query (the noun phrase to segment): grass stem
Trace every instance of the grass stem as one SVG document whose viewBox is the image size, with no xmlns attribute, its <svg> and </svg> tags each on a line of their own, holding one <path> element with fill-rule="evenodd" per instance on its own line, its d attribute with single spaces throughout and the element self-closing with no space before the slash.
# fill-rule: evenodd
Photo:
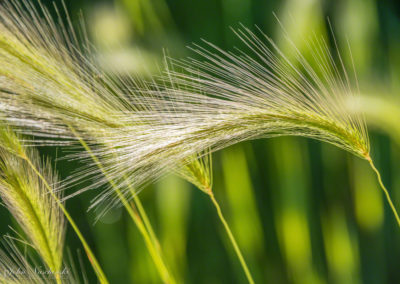
<svg viewBox="0 0 400 284">
<path fill-rule="evenodd" d="M 246 263 L 238 245 L 228 224 L 225 218 L 224 217 L 218 202 L 217 201 L 214 196 L 213 192 L 209 189 L 207 192 L 211 199 L 217 211 L 219 217 L 224 227 L 233 246 L 236 254 L 244 271 L 248 281 L 250 284 L 254 284 L 254 281 Z"/>
<path fill-rule="evenodd" d="M 381 176 L 379 172 L 375 166 L 371 158 L 368 155 L 367 159 L 370 164 L 371 167 L 377 175 L 378 181 L 385 195 L 387 200 L 396 219 L 398 225 L 400 228 L 400 219 L 396 209 L 391 199 L 390 195 L 388 191 L 384 185 L 382 181 Z"/>
<path fill-rule="evenodd" d="M 138 211 L 149 234 L 151 236 L 150 237 L 158 250 L 160 250 L 160 245 L 157 237 L 156 236 L 150 221 L 139 198 L 136 193 L 131 195 L 133 196 L 133 200 Z"/>
</svg>

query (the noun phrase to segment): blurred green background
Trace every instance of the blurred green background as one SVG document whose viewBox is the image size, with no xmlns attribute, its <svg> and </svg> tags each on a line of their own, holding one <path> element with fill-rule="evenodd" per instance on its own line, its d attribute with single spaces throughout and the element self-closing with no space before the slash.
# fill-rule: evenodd
<svg viewBox="0 0 400 284">
<path fill-rule="evenodd" d="M 303 138 L 283 137 L 242 143 L 214 154 L 214 191 L 238 241 L 257 283 L 339 283 L 400 283 L 400 231 L 377 183 L 376 177 L 366 162 L 332 146 Z M 272 13 L 276 14 L 299 49 L 306 48 L 303 40 L 315 33 L 330 38 L 329 17 L 346 64 L 351 64 L 347 44 L 348 39 L 357 70 L 362 96 L 361 110 L 365 111 L 370 132 L 373 157 L 393 198 L 396 208 L 400 206 L 400 2 L 371 0 L 288 0 L 284 1 L 208 0 L 120 0 L 110 1 L 68 0 L 66 4 L 74 23 L 78 24 L 81 10 L 88 29 L 89 38 L 98 50 L 97 61 L 108 72 L 126 72 L 139 77 L 158 71 L 164 51 L 177 58 L 195 56 L 185 47 L 203 38 L 225 49 L 243 46 L 229 29 L 242 23 L 254 31 L 256 25 L 273 38 L 284 51 L 287 47 L 282 38 L 282 30 Z M 183 283 L 246 283 L 245 278 L 211 203 L 206 195 L 178 177 L 170 175 L 142 191 L 140 196 L 155 228 L 168 263 L 175 276 Z M 91 191 L 68 201 L 67 206 L 93 247 L 112 283 L 161 283 L 138 231 L 123 209 L 117 207 L 95 224 L 95 212 L 86 213 L 86 209 L 97 192 Z M 61 177 L 67 177 L 79 165 L 61 160 L 57 165 Z M 67 236 L 67 245 L 75 256 L 79 243 L 71 229 Z M 95 282 L 95 278 L 87 261 L 82 256 L 89 283 Z M 63 156 L 62 149 L 41 149 L 44 154 Z M 8 230 L 5 221 L 2 225 L 3 232 Z M 42 1 L 46 6 L 52 6 L 51 1 Z"/>
</svg>

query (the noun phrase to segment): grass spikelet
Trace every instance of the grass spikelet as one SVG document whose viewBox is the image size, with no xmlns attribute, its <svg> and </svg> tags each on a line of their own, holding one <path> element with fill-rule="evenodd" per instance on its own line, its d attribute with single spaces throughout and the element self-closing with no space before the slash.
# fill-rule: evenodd
<svg viewBox="0 0 400 284">
<path fill-rule="evenodd" d="M 199 136 L 208 132 L 227 136 L 224 141 L 220 138 L 221 148 L 228 144 L 242 139 L 270 137 L 285 135 L 296 135 L 310 137 L 333 144 L 363 158 L 368 155 L 370 146 L 364 121 L 361 116 L 353 116 L 344 110 L 346 97 L 354 94 L 344 67 L 336 65 L 325 41 L 321 39 L 314 39 L 309 43 L 315 62 L 314 66 L 293 46 L 292 60 L 278 49 L 272 40 L 263 34 L 259 37 L 246 28 L 234 31 L 248 48 L 250 53 L 238 50 L 236 53 L 224 51 L 207 41 L 208 48 L 196 45 L 192 48 L 203 60 L 190 59 L 171 63 L 176 67 L 181 68 L 184 72 L 169 71 L 168 77 L 180 90 L 170 89 L 170 97 L 176 101 L 181 98 L 175 106 L 182 122 L 186 117 L 182 117 L 193 113 L 197 115 L 192 120 L 193 125 L 197 123 L 200 129 L 195 134 Z M 198 118 L 206 114 L 213 118 L 203 122 Z"/>
<path fill-rule="evenodd" d="M 51 271 L 60 271 L 62 266 L 63 252 L 63 244 L 65 228 L 62 212 L 53 198 L 48 192 L 45 185 L 41 179 L 28 163 L 22 158 L 11 153 L 1 147 L 0 152 L 0 195 L 5 204 L 8 209 L 16 219 L 30 241 Z M 41 163 L 38 155 L 34 150 L 30 150 L 27 154 L 36 167 L 49 184 L 57 185 L 58 183 L 56 176 L 48 162 Z"/>
<path fill-rule="evenodd" d="M 103 160 L 108 173 L 117 180 L 123 173 L 135 188 L 141 188 L 147 183 L 158 178 L 169 169 L 206 150 L 216 151 L 242 141 L 288 135 L 309 137 L 335 145 L 361 158 L 368 159 L 370 148 L 366 127 L 363 117 L 346 113 L 345 102 L 347 97 L 354 95 L 349 78 L 343 66 L 337 66 L 326 42 L 321 39 L 315 39 L 309 43 L 314 55 L 315 67 L 293 46 L 293 61 L 278 49 L 272 40 L 262 34 L 260 38 L 247 29 L 235 31 L 248 48 L 249 54 L 240 50 L 235 53 L 224 51 L 208 42 L 209 49 L 195 45 L 193 49 L 204 60 L 192 59 L 172 62 L 165 75 L 165 87 L 155 83 L 152 90 L 146 89 L 140 91 L 148 95 L 139 100 L 146 107 L 133 113 L 120 114 L 120 123 L 126 125 L 115 129 L 108 129 L 103 138 L 106 144 L 115 146 L 111 151 L 98 146 L 94 151 L 99 158 Z M 110 197 L 106 195 L 98 200 L 104 200 Z M 110 158 L 117 156 L 117 162 Z"/>
<path fill-rule="evenodd" d="M 203 60 L 193 59 L 178 61 L 172 61 L 172 65 L 183 71 L 177 72 L 172 69 L 168 70 L 166 80 L 172 86 L 168 92 L 167 99 L 175 103 L 168 104 L 177 115 L 169 124 L 174 124 L 174 119 L 182 125 L 187 123 L 185 134 L 202 139 L 215 151 L 244 140 L 288 135 L 308 137 L 332 144 L 368 161 L 374 171 L 399 226 L 400 218 L 380 175 L 371 158 L 369 139 L 364 117 L 347 110 L 348 101 L 357 100 L 358 91 L 352 88 L 349 76 L 344 66 L 340 53 L 332 54 L 327 44 L 323 39 L 311 38 L 308 44 L 313 57 L 310 61 L 303 56 L 289 38 L 287 38 L 293 50 L 290 57 L 282 52 L 271 39 L 261 32 L 261 37 L 257 36 L 247 28 L 243 27 L 234 32 L 248 48 L 252 56 L 240 50 L 235 53 L 225 51 L 206 41 L 207 48 L 196 45 L 192 48 Z M 335 55 L 340 63 L 339 67 L 334 60 Z M 219 137 L 213 141 L 214 134 Z M 189 126 L 198 125 L 190 130 Z M 334 46 L 338 48 L 334 38 Z"/>
<path fill-rule="evenodd" d="M 187 160 L 183 162 L 183 166 L 179 168 L 175 171 L 177 175 L 181 177 L 194 185 L 199 189 L 207 194 L 211 191 L 212 187 L 212 156 L 210 152 L 203 154 L 195 155 L 186 159 Z"/>
<path fill-rule="evenodd" d="M 182 167 L 176 170 L 177 175 L 181 176 L 183 178 L 194 185 L 209 196 L 211 200 L 217 211 L 219 219 L 223 225 L 226 232 L 238 258 L 241 265 L 245 273 L 247 279 L 250 284 L 255 283 L 235 238 L 231 230 L 229 225 L 224 216 L 218 202 L 215 198 L 214 193 L 212 189 L 212 156 L 210 152 L 206 152 L 206 153 L 198 155 L 192 157 L 187 159 Z"/>
<path fill-rule="evenodd" d="M 2 178 L 0 182 L 3 190 L 0 193 L 8 208 L 22 224 L 21 226 L 29 237 L 33 245 L 51 270 L 52 268 L 48 262 L 52 260 L 49 258 L 59 257 L 50 264 L 56 267 L 60 265 L 58 258 L 62 256 L 63 244 L 63 231 L 56 230 L 64 227 L 64 220 L 60 213 L 63 213 L 68 220 L 81 242 L 101 284 L 102 283 L 109 283 L 89 246 L 73 220 L 60 200 L 60 192 L 51 186 L 59 186 L 55 179 L 55 173 L 51 173 L 51 168 L 48 162 L 44 165 L 40 165 L 38 153 L 33 149 L 28 149 L 23 146 L 19 137 L 8 127 L 2 126 L 0 130 L 0 170 L 4 168 L 1 174 Z M 33 228 L 38 225 L 42 230 L 38 230 L 36 234 L 27 234 L 36 228 Z M 60 239 L 55 242 L 53 234 L 57 234 Z M 24 213 L 33 215 L 32 218 L 25 218 Z M 35 189 L 28 186 L 41 186 Z M 24 190 L 28 190 L 25 197 Z M 12 167 L 8 164 L 13 161 Z M 14 192 L 12 186 L 16 186 Z M 19 178 L 17 174 L 22 174 Z M 41 220 L 45 224 L 40 224 Z M 42 245 L 46 250 L 42 250 Z M 42 219 L 47 217 L 51 219 Z M 36 243 L 40 243 L 39 247 Z M 46 244 L 47 241 L 51 243 Z"/>
<path fill-rule="evenodd" d="M 119 167 L 109 159 L 110 152 L 103 149 L 97 149 L 98 155 L 109 161 L 109 172 L 116 177 L 122 172 L 131 177 L 130 181 L 139 189 L 150 180 L 156 179 L 168 169 L 208 149 L 216 151 L 242 141 L 288 135 L 309 137 L 335 145 L 357 156 L 368 160 L 370 148 L 365 122 L 362 116 L 355 116 L 345 111 L 346 97 L 354 95 L 349 78 L 343 66 L 337 66 L 326 42 L 321 39 L 314 39 L 309 44 L 314 56 L 316 68 L 293 46 L 293 61 L 278 49 L 271 39 L 263 35 L 259 37 L 247 29 L 235 31 L 248 48 L 249 54 L 240 50 L 235 53 L 224 51 L 209 43 L 207 48 L 196 45 L 193 49 L 202 59 L 190 59 L 172 62 L 165 77 L 165 89 L 156 84 L 153 91 L 145 90 L 149 95 L 142 100 L 146 108 L 135 113 L 140 119 L 141 124 L 122 128 L 105 138 L 110 144 L 115 145 Z M 121 120 L 128 119 L 125 123 L 136 121 L 128 116 L 121 116 Z"/>
</svg>

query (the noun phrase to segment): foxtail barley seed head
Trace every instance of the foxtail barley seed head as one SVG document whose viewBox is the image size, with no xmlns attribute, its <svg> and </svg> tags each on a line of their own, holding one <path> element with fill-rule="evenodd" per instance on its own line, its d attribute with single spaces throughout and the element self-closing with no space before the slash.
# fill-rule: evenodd
<svg viewBox="0 0 400 284">
<path fill-rule="evenodd" d="M 51 271 L 58 271 L 62 268 L 62 263 L 64 232 L 64 221 L 62 213 L 53 197 L 48 192 L 46 186 L 51 185 L 58 185 L 56 176 L 48 162 L 41 163 L 38 153 L 32 149 L 26 149 L 18 156 L 12 152 L 8 151 L 8 147 L 3 148 L 1 143 L 0 148 L 0 195 L 7 208 L 15 218 L 25 233 L 32 245 L 42 258 Z M 8 137 L 9 141 L 13 140 L 12 145 L 18 145 L 18 138 L 15 134 L 8 130 L 2 129 L 1 137 Z M 45 179 L 48 184 L 46 185 L 36 171 L 32 167 L 33 164 L 36 168 Z M 20 143 L 15 152 L 19 152 L 23 147 Z"/>
<path fill-rule="evenodd" d="M 166 172 L 183 165 L 182 175 L 193 182 L 193 171 L 199 169 L 193 164 L 188 168 L 188 162 L 205 151 L 215 151 L 245 140 L 289 135 L 309 137 L 333 144 L 357 156 L 369 159 L 369 143 L 364 119 L 360 116 L 351 115 L 344 106 L 347 97 L 357 94 L 351 87 L 349 76 L 344 67 L 339 53 L 332 54 L 327 43 L 323 39 L 311 38 L 309 42 L 312 58 L 306 59 L 292 43 L 292 54 L 285 54 L 264 34 L 256 35 L 245 27 L 235 32 L 247 47 L 248 51 L 227 52 L 208 42 L 206 48 L 196 45 L 192 48 L 200 58 L 171 62 L 163 78 L 156 82 L 146 83 L 136 80 L 107 77 L 79 51 L 75 34 L 69 24 L 57 25 L 45 10 L 41 13 L 25 0 L 22 6 L 13 2 L 1 5 L 0 12 L 0 107 L 4 110 L 7 121 L 27 133 L 43 138 L 42 143 L 60 143 L 60 138 L 71 143 L 78 137 L 86 142 L 102 165 L 101 170 L 87 152 L 79 152 L 73 158 L 85 160 L 88 166 L 70 180 L 74 182 L 91 177 L 95 179 L 89 188 L 96 188 L 112 180 L 129 199 L 131 195 L 128 185 L 138 189 L 162 176 Z M 112 205 L 120 202 L 111 190 L 106 190 L 94 201 L 93 206 L 108 199 Z M 341 64 L 335 64 L 335 56 Z M 203 179 L 200 187 L 204 189 Z"/>
</svg>

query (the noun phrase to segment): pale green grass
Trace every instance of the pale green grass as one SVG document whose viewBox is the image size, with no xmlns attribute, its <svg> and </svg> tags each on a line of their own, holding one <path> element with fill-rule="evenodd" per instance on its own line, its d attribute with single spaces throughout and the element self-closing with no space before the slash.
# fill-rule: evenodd
<svg viewBox="0 0 400 284">
<path fill-rule="evenodd" d="M 35 249 L 41 256 L 44 261 L 51 271 L 57 272 L 61 270 L 62 266 L 64 235 L 65 230 L 63 212 L 59 207 L 56 200 L 50 195 L 44 182 L 27 160 L 32 161 L 32 165 L 36 168 L 48 183 L 57 186 L 58 182 L 57 178 L 50 165 L 49 162 L 41 163 L 38 153 L 31 149 L 20 152 L 17 155 L 7 150 L 12 148 L 16 151 L 22 151 L 22 146 L 18 145 L 18 137 L 14 135 L 11 131 L 2 130 L 2 139 L 0 147 L 0 195 L 7 208 L 16 219 Z M 59 192 L 54 194 L 60 199 Z"/>
<path fill-rule="evenodd" d="M 39 253 L 48 267 L 55 272 L 61 270 L 62 263 L 64 232 L 64 221 L 63 214 L 65 215 L 80 240 L 91 263 L 101 283 L 108 283 L 106 278 L 98 262 L 83 236 L 70 215 L 61 201 L 61 193 L 58 188 L 52 188 L 60 186 L 59 182 L 49 163 L 41 164 L 39 155 L 34 149 L 24 147 L 19 137 L 10 129 L 3 126 L 0 132 L 0 168 L 1 172 L 0 189 L 0 194 L 10 211 L 16 218 L 35 248 Z"/>
</svg>

